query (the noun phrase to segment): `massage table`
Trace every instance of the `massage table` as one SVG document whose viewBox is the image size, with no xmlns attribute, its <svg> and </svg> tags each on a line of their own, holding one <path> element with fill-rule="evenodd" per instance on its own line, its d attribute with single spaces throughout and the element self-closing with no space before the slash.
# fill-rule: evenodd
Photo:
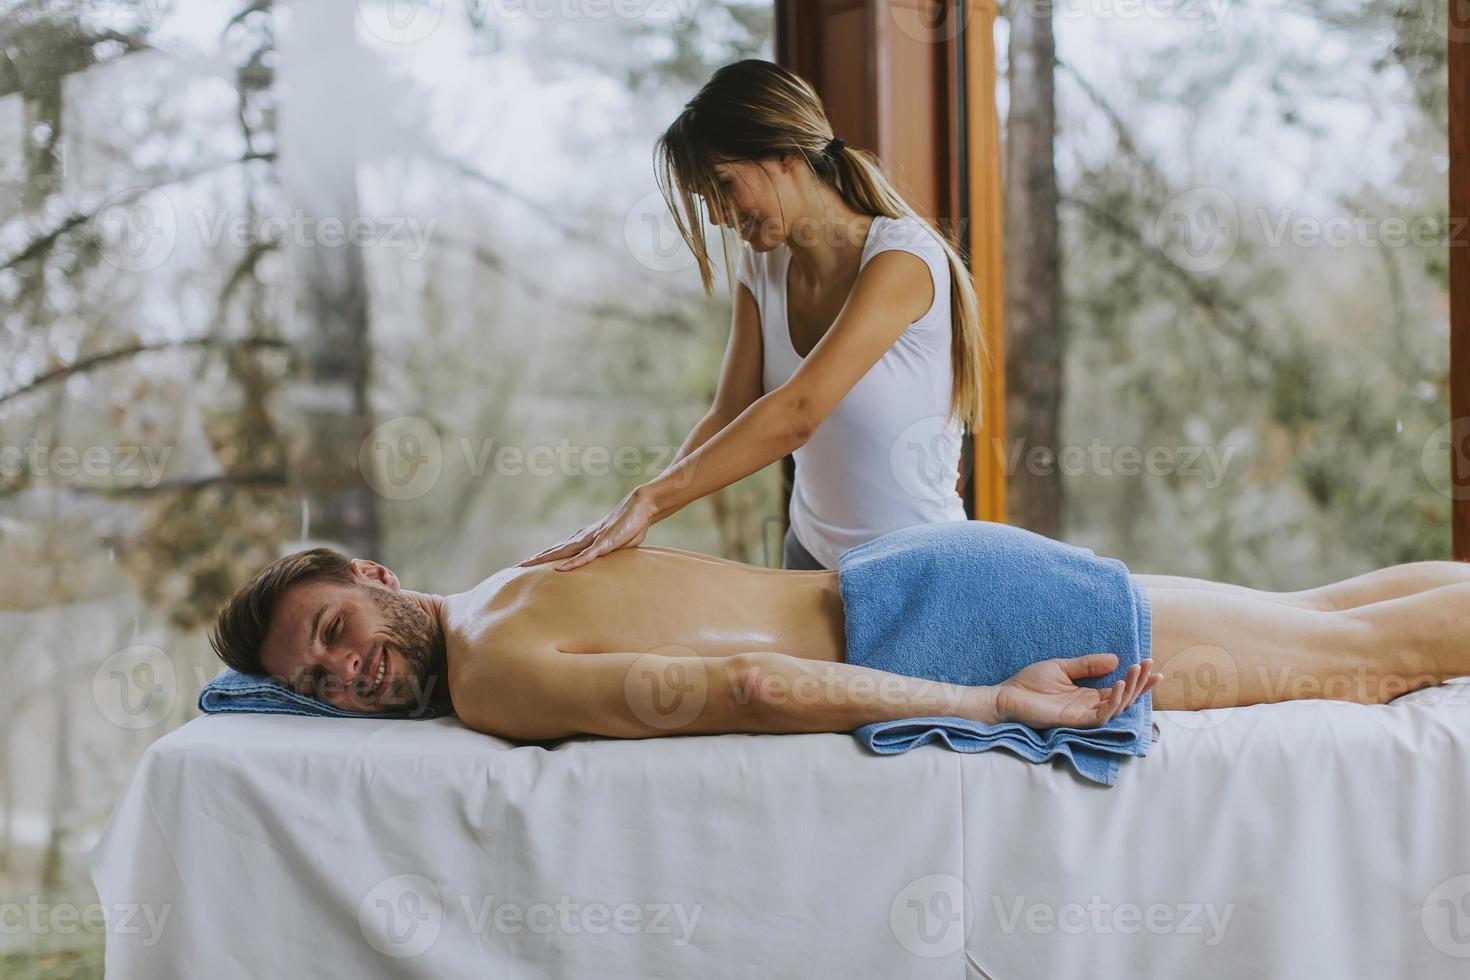
<svg viewBox="0 0 1470 980">
<path fill-rule="evenodd" d="M 1154 716 L 1158 737 L 1147 758 L 1126 760 L 1115 787 L 1091 785 L 1057 762 L 1035 766 L 1000 750 L 966 755 L 931 746 L 879 758 L 844 734 L 691 736 L 638 740 L 573 739 L 521 746 L 468 730 L 452 717 L 423 722 L 243 715 L 199 716 L 148 748 L 91 855 L 91 874 L 104 907 L 147 905 L 164 927 L 150 932 L 139 915 L 110 917 L 105 958 L 108 978 L 585 978 L 1043 978 L 1290 978 L 1462 980 L 1470 974 L 1470 684 L 1460 679 L 1377 707 L 1317 700 Z"/>
</svg>

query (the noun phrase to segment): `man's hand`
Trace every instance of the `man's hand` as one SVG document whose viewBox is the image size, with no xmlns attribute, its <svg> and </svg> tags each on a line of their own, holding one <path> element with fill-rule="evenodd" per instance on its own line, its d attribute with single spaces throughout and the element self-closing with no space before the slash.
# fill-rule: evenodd
<svg viewBox="0 0 1470 980">
<path fill-rule="evenodd" d="M 1079 678 L 1106 676 L 1118 667 L 1118 657 L 1111 653 L 1097 653 L 1074 658 L 1050 659 L 1027 666 L 997 686 L 996 706 L 1002 720 L 1018 722 L 1039 729 L 1057 727 L 1089 728 L 1105 724 L 1154 687 L 1163 675 L 1152 671 L 1152 658 L 1130 667 L 1125 676 L 1110 688 L 1079 687 L 1075 682 Z"/>
</svg>

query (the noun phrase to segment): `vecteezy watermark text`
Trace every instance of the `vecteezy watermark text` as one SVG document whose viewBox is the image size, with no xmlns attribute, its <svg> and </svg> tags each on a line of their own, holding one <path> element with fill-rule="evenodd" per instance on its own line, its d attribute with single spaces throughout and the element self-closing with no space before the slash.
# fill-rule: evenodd
<svg viewBox="0 0 1470 980">
<path fill-rule="evenodd" d="M 1087 933 L 1101 935 L 1111 934 L 1200 935 L 1204 946 L 1213 947 L 1223 941 L 1235 907 L 1233 902 L 1223 906 L 1199 902 L 1171 903 L 1157 902 L 1146 904 L 1105 901 L 1101 895 L 1093 895 L 1085 902 L 1050 903 L 1030 900 L 1024 894 L 1003 899 L 1001 895 L 991 895 L 993 909 L 1002 932 L 1009 935 L 1019 932 L 1046 935 L 1058 932 L 1073 935 Z"/>
<path fill-rule="evenodd" d="M 679 447 L 668 445 L 638 445 L 580 444 L 564 436 L 552 442 L 523 445 L 503 443 L 494 437 L 471 438 L 463 435 L 450 443 L 457 449 L 470 476 L 477 479 L 489 472 L 504 478 L 547 478 L 592 477 L 652 478 L 663 472 L 673 461 Z M 363 440 L 358 453 L 359 468 L 371 490 L 390 500 L 406 500 L 421 496 L 436 487 L 448 455 L 452 455 L 438 429 L 425 418 L 401 415 L 376 426 Z M 685 486 L 693 474 L 675 479 L 678 486 Z"/>
<path fill-rule="evenodd" d="M 79 446 L 67 444 L 50 444 L 33 437 L 23 446 L 0 446 L 0 477 L 14 478 L 21 475 L 58 477 L 64 479 L 83 477 L 110 478 L 147 488 L 156 487 L 161 481 L 173 448 L 169 445 L 157 446 L 124 444 Z"/>
<path fill-rule="evenodd" d="M 387 957 L 403 959 L 422 955 L 433 946 L 450 916 L 457 913 L 470 933 L 483 938 L 492 933 L 511 935 L 616 935 L 650 937 L 678 948 L 689 945 L 703 913 L 703 903 L 615 901 L 590 900 L 565 894 L 551 899 L 523 900 L 489 894 L 445 893 L 432 881 L 418 874 L 399 874 L 379 881 L 366 893 L 358 909 L 359 926 L 367 943 Z"/>
<path fill-rule="evenodd" d="M 242 249 L 255 242 L 270 242 L 298 247 L 374 247 L 407 249 L 407 257 L 415 261 L 425 255 L 438 218 L 423 220 L 415 216 L 355 216 L 345 220 L 339 217 L 313 215 L 297 208 L 287 214 L 258 217 L 222 211 L 195 209 L 194 216 L 201 242 L 212 248 L 224 243 Z"/>
<path fill-rule="evenodd" d="M 1055 447 L 1037 444 L 1028 447 L 1024 438 L 1018 438 L 1001 448 L 997 439 L 995 449 L 1008 474 L 1023 466 L 1031 475 L 1047 475 L 1058 472 L 1066 476 L 1092 475 L 1130 477 L 1144 475 L 1152 477 L 1169 476 L 1202 480 L 1205 488 L 1214 489 L 1222 483 L 1230 462 L 1240 447 L 1228 444 L 1221 451 L 1212 445 L 1154 445 L 1146 448 L 1132 445 L 1107 445 L 1095 437 L 1087 445 L 1071 444 Z"/>
<path fill-rule="evenodd" d="M 142 946 L 151 947 L 160 940 L 172 909 L 172 904 L 153 905 L 146 903 L 93 903 L 82 905 L 66 902 L 48 903 L 33 895 L 22 902 L 13 901 L 0 903 L 0 935 L 73 935 L 79 932 L 95 934 L 110 933 L 117 936 L 137 936 Z"/>
</svg>

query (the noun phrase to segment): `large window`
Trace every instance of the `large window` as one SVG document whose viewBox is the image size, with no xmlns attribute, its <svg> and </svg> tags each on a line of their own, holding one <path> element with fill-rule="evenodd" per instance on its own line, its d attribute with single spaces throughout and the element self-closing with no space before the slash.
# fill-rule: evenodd
<svg viewBox="0 0 1470 980">
<path fill-rule="evenodd" d="M 1449 556 L 1451 499 L 1448 441 L 1446 37 L 1443 3 L 1354 1 L 1295 4 L 1061 4 L 1055 12 L 1063 362 L 1060 475 L 1066 536 L 1127 560 L 1137 570 L 1199 575 L 1270 588 L 1300 588 L 1397 562 Z"/>
<path fill-rule="evenodd" d="M 260 564 L 309 542 L 340 541 L 392 566 L 407 587 L 444 593 L 463 589 L 600 516 L 663 466 L 710 402 L 729 324 L 729 296 L 706 301 L 686 249 L 671 236 L 653 180 L 652 141 L 718 64 L 771 51 L 771 5 L 741 0 L 630 3 L 274 2 L 203 3 L 29 2 L 0 5 L 0 560 L 4 563 L 0 703 L 0 901 L 86 905 L 85 853 L 141 750 L 194 713 L 194 692 L 219 667 L 203 637 L 218 602 Z M 649 540 L 761 562 L 781 505 L 775 467 L 658 525 Z M 0 935 L 0 974 L 95 968 L 101 935 L 84 929 Z"/>
</svg>

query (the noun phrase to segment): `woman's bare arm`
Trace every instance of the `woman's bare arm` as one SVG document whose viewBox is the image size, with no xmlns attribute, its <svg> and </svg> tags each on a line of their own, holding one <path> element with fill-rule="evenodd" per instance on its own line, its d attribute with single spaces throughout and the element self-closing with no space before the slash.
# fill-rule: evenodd
<svg viewBox="0 0 1470 980">
<path fill-rule="evenodd" d="M 670 467 L 699 448 L 733 420 L 762 395 L 763 343 L 758 307 L 749 289 L 742 283 L 737 283 L 732 308 L 731 329 L 715 394 L 710 408 L 688 435 L 671 462 Z"/>
<path fill-rule="evenodd" d="M 783 385 L 763 394 L 698 447 L 626 496 L 605 519 L 583 528 L 564 541 L 520 563 L 523 567 L 557 560 L 557 570 L 573 570 L 611 551 L 640 544 L 649 527 L 699 499 L 733 484 L 802 447 L 831 410 L 880 359 L 906 328 L 932 304 L 933 282 L 922 259 L 905 251 L 884 251 L 863 267 L 840 314 L 795 372 Z"/>
<path fill-rule="evenodd" d="M 705 443 L 633 493 L 649 503 L 660 521 L 695 500 L 740 480 L 801 447 L 841 399 L 877 363 L 909 325 L 932 304 L 933 282 L 923 261 L 911 253 L 890 250 L 875 257 L 861 270 L 847 301 L 831 326 L 785 384 L 759 397 Z"/>
</svg>

